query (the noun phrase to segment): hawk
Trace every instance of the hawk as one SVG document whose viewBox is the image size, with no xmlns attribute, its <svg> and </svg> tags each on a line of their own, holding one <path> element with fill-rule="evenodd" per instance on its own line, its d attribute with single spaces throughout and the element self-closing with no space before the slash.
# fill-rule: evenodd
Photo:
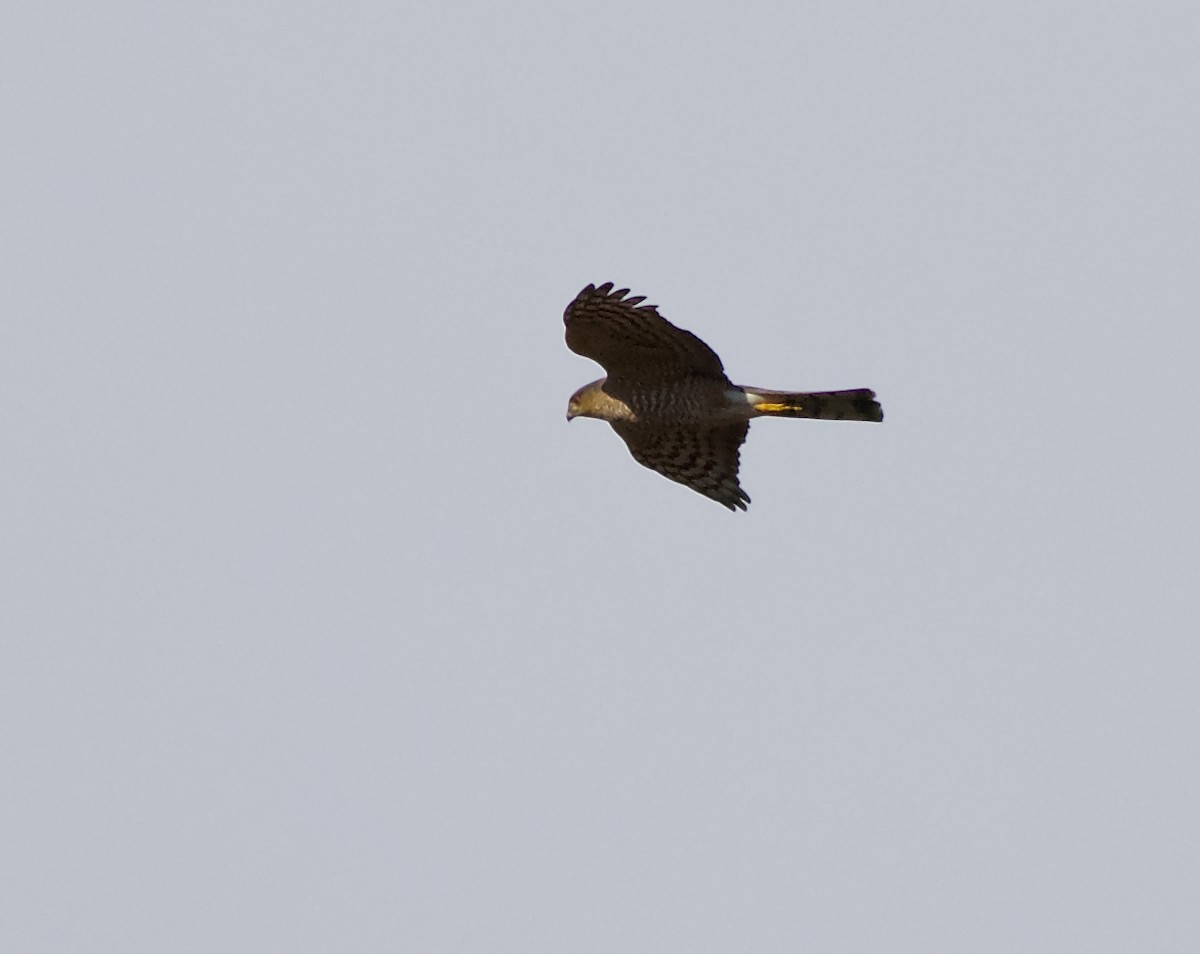
<svg viewBox="0 0 1200 954">
<path fill-rule="evenodd" d="M 712 499 L 731 510 L 746 509 L 750 499 L 738 482 L 739 450 L 747 435 L 750 419 L 761 416 L 869 421 L 881 422 L 884 414 L 871 389 L 803 393 L 737 386 L 727 378 L 718 355 L 697 336 L 666 321 L 654 305 L 644 305 L 645 296 L 628 297 L 629 289 L 614 289 L 613 283 L 585 287 L 564 311 L 566 342 L 570 350 L 599 362 L 608 375 L 581 388 L 570 398 L 566 418 L 589 417 L 607 421 L 641 464 Z"/>
</svg>

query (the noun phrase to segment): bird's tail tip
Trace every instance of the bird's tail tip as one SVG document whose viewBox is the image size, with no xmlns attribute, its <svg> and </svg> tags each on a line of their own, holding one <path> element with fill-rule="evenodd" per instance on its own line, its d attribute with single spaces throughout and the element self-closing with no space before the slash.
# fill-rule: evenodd
<svg viewBox="0 0 1200 954">
<path fill-rule="evenodd" d="M 832 420 L 851 420 L 877 422 L 883 421 L 883 411 L 873 390 L 864 388 L 847 390 L 820 392 L 800 392 L 754 391 L 752 407 L 757 415 Z"/>
</svg>

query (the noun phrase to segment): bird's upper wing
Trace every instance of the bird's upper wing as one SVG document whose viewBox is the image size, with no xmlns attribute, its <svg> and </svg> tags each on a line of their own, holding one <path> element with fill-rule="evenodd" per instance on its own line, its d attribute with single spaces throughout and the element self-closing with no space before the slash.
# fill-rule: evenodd
<svg viewBox="0 0 1200 954">
<path fill-rule="evenodd" d="M 574 352 L 597 361 L 611 377 L 668 379 L 693 374 L 725 380 L 723 366 L 715 352 L 694 334 L 674 326 L 658 313 L 657 306 L 640 304 L 645 296 L 627 297 L 629 289 L 614 290 L 611 282 L 597 287 L 588 284 L 564 311 L 567 345 Z"/>
<path fill-rule="evenodd" d="M 632 455 L 639 463 L 716 501 L 731 510 L 747 508 L 750 498 L 742 489 L 738 481 L 739 450 L 747 435 L 749 422 L 738 421 L 713 427 L 680 425 L 669 427 L 651 426 L 612 421 L 612 426 L 626 443 Z"/>
</svg>

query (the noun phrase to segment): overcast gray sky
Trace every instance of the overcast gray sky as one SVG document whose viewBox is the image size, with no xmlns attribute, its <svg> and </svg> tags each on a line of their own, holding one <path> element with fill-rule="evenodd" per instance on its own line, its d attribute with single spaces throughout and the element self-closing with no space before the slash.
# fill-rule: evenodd
<svg viewBox="0 0 1200 954">
<path fill-rule="evenodd" d="M 1197 361 L 1200 350 L 1200 6 L 1166 2 L 480 3 L 50 3 L 10 3 L 1 17 L 0 506 L 1 949 L 14 952 L 921 952 L 1191 952 L 1200 948 L 1200 834 Z M 756 422 L 742 457 L 751 511 L 736 515 L 636 465 L 607 425 L 563 419 L 568 395 L 601 371 L 563 346 L 561 310 L 583 285 L 612 279 L 715 347 L 735 382 L 782 388 L 876 388 L 886 423 Z"/>
</svg>

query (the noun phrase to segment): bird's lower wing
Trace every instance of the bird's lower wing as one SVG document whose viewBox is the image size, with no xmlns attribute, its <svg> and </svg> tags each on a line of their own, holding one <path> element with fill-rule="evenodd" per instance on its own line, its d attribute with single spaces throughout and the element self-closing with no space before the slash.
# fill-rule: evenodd
<svg viewBox="0 0 1200 954">
<path fill-rule="evenodd" d="M 713 427 L 689 426 L 658 427 L 614 422 L 613 427 L 626 443 L 632 455 L 639 463 L 716 501 L 732 510 L 745 510 L 750 499 L 740 486 L 738 478 L 739 450 L 747 435 L 749 424 L 744 420 Z"/>
</svg>

